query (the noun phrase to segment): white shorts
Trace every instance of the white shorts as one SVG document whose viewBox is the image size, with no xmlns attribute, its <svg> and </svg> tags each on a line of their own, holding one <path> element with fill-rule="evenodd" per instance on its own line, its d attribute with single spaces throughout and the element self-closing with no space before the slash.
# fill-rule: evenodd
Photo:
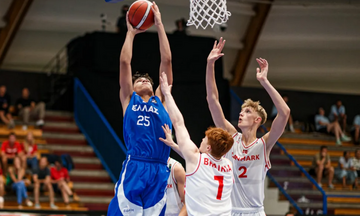
<svg viewBox="0 0 360 216">
<path fill-rule="evenodd" d="M 234 216 L 266 216 L 265 212 L 263 207 L 259 207 L 261 208 L 233 208 L 232 211 L 231 215 Z"/>
</svg>

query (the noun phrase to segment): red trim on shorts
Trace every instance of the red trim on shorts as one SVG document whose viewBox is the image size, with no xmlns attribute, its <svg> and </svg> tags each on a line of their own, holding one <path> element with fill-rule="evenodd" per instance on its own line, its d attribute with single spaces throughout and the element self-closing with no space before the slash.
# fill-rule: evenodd
<svg viewBox="0 0 360 216">
<path fill-rule="evenodd" d="M 191 172 L 193 173 L 186 174 L 186 177 L 188 177 L 196 173 L 200 166 L 201 160 L 201 153 L 199 153 L 199 159 L 197 169 L 196 167 L 195 171 Z"/>
<path fill-rule="evenodd" d="M 240 139 L 241 143 L 245 149 L 248 148 L 252 147 L 258 140 L 258 137 L 255 141 L 248 146 L 245 146 L 243 142 L 242 143 L 242 138 L 241 141 Z"/>
</svg>

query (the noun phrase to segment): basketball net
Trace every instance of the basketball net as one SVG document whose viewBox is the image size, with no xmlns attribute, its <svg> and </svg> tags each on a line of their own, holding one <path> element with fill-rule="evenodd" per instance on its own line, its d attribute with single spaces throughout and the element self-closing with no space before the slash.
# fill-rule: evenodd
<svg viewBox="0 0 360 216">
<path fill-rule="evenodd" d="M 231 15 L 231 14 L 228 10 L 227 12 L 226 0 L 190 0 L 190 17 L 187 23 L 187 26 L 194 25 L 197 29 L 200 25 L 204 30 L 209 25 L 213 28 L 215 24 L 219 24 L 219 25 L 227 22 L 227 21 Z"/>
</svg>

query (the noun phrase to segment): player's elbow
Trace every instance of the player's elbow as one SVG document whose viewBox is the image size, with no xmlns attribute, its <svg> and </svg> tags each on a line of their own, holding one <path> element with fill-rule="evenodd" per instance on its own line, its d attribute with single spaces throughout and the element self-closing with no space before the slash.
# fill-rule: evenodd
<svg viewBox="0 0 360 216">
<path fill-rule="evenodd" d="M 130 65 L 131 61 L 131 58 L 126 57 L 122 55 L 121 54 L 120 61 L 120 66 L 125 66 Z"/>
<path fill-rule="evenodd" d="M 163 64 L 170 65 L 172 62 L 172 58 L 171 54 L 164 54 L 166 55 L 162 55 L 161 58 L 161 63 Z"/>
</svg>

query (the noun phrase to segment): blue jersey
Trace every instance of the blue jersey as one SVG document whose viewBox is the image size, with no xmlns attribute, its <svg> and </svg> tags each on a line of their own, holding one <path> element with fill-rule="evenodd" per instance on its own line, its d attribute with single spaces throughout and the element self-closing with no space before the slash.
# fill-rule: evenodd
<svg viewBox="0 0 360 216">
<path fill-rule="evenodd" d="M 148 102 L 144 102 L 140 96 L 133 92 L 131 99 L 125 113 L 123 121 L 123 133 L 124 139 L 127 149 L 127 154 L 130 155 L 139 157 L 150 158 L 161 161 L 166 163 L 170 153 L 170 148 L 158 139 L 160 137 L 166 138 L 164 132 L 161 126 L 168 124 L 171 130 L 172 127 L 170 118 L 161 101 L 157 96 L 152 96 Z"/>
</svg>

